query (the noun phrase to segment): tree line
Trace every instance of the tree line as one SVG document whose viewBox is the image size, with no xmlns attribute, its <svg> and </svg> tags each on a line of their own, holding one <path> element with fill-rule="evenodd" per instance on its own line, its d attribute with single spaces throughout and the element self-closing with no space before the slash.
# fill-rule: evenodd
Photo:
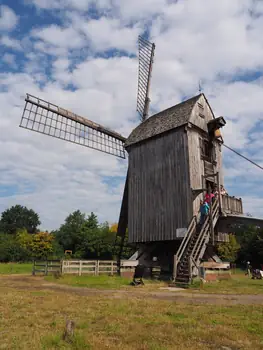
<svg viewBox="0 0 263 350">
<path fill-rule="evenodd" d="M 56 230 L 49 232 L 43 232 L 38 229 L 41 224 L 39 216 L 35 211 L 26 207 L 20 205 L 16 205 L 2 212 L 0 222 L 0 261 L 5 262 L 14 261 L 28 261 L 35 259 L 51 258 L 56 259 L 64 258 L 66 250 L 72 252 L 71 257 L 78 259 L 103 259 L 107 260 L 116 259 L 118 252 L 120 241 L 118 236 L 116 240 L 117 224 L 99 223 L 96 215 L 92 212 L 88 215 L 77 210 L 67 216 L 63 224 Z M 238 228 L 235 235 L 229 234 L 229 242 L 225 243 L 221 243 L 217 245 L 217 253 L 223 260 L 242 265 L 247 261 L 251 262 L 252 266 L 259 267 L 263 262 L 263 230 L 251 226 Z M 122 256 L 123 259 L 127 259 L 135 252 L 136 248 L 133 244 L 125 244 Z"/>
<path fill-rule="evenodd" d="M 35 259 L 44 259 L 49 258 L 56 259 L 60 259 L 65 257 L 65 251 L 69 251 L 71 254 L 66 256 L 78 259 L 103 259 L 107 260 L 116 259 L 118 252 L 120 241 L 119 237 L 116 238 L 117 224 L 109 225 L 109 223 L 99 223 L 96 215 L 92 212 L 88 215 L 77 210 L 67 216 L 63 224 L 56 230 L 49 232 L 47 231 L 43 232 L 38 229 L 41 224 L 39 215 L 33 210 L 20 205 L 16 205 L 7 209 L 1 214 L 0 225 L 0 262 L 16 262 L 29 261 Z M 126 244 L 121 257 L 125 259 L 130 257 L 135 251 L 135 246 Z"/>
</svg>

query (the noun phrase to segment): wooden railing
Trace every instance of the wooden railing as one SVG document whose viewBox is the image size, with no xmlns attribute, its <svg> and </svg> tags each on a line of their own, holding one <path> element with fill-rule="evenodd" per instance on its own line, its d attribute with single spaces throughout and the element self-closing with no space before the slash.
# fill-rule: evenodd
<svg viewBox="0 0 263 350">
<path fill-rule="evenodd" d="M 40 273 L 46 275 L 58 272 L 62 274 L 73 274 L 81 276 L 86 274 L 89 275 L 98 275 L 103 274 L 112 275 L 117 274 L 117 261 L 113 260 L 61 260 L 48 260 L 46 261 L 34 261 L 33 269 L 32 274 Z M 134 272 L 135 268 L 138 264 L 138 260 L 131 261 L 129 260 L 121 260 L 121 272 Z"/>
<path fill-rule="evenodd" d="M 223 195 L 221 196 L 222 200 L 222 208 L 223 212 L 230 214 L 243 214 L 243 210 L 242 199 L 240 198 L 232 197 L 227 195 Z"/>
<path fill-rule="evenodd" d="M 177 273 L 177 268 L 179 263 L 182 258 L 185 251 L 192 237 L 195 232 L 197 224 L 197 220 L 196 216 L 194 216 L 191 221 L 189 225 L 186 233 L 181 243 L 175 256 L 174 257 L 173 279 L 175 280 Z"/>
<path fill-rule="evenodd" d="M 41 273 L 45 275 L 49 275 L 47 274 L 52 273 L 58 272 L 61 273 L 61 264 L 60 260 L 46 260 L 40 261 L 34 260 L 32 274 L 35 275 L 37 274 L 35 273 Z"/>
<path fill-rule="evenodd" d="M 111 260 L 62 260 L 62 274 L 71 274 L 84 275 L 82 274 L 95 275 L 106 274 L 113 275 L 117 273 L 117 261 Z M 138 263 L 138 261 L 121 260 L 121 272 L 134 271 L 134 270 Z"/>
<path fill-rule="evenodd" d="M 204 223 L 201 231 L 199 234 L 191 253 L 189 257 L 190 280 L 192 278 L 193 269 L 194 267 L 198 268 L 200 263 L 201 258 L 202 258 L 210 238 L 211 229 L 211 225 L 214 228 L 217 222 L 219 215 L 219 204 L 218 200 L 214 200 L 216 201 L 213 203 L 211 215 L 208 215 Z"/>
</svg>

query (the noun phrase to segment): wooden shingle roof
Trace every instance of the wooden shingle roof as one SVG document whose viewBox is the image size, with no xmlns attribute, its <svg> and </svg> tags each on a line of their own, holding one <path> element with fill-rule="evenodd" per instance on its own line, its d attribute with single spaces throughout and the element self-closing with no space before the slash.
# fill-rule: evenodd
<svg viewBox="0 0 263 350">
<path fill-rule="evenodd" d="M 202 94 L 193 97 L 174 106 L 160 112 L 152 116 L 142 123 L 135 128 L 131 133 L 127 139 L 125 143 L 125 147 L 127 147 L 147 139 L 158 135 L 181 126 L 187 124 L 191 115 L 191 112 L 195 104 L 198 100 Z"/>
</svg>

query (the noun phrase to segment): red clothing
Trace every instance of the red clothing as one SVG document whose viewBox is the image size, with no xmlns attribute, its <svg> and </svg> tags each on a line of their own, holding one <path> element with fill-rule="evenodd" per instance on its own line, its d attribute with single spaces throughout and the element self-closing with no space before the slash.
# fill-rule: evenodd
<svg viewBox="0 0 263 350">
<path fill-rule="evenodd" d="M 205 200 L 207 203 L 211 203 L 212 199 L 214 198 L 214 194 L 212 193 L 208 194 L 208 192 L 205 196 Z"/>
</svg>

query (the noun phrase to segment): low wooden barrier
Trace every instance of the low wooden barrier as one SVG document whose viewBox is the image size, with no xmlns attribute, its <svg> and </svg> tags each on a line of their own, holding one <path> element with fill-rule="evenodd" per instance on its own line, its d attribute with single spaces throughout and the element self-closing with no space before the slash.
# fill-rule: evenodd
<svg viewBox="0 0 263 350">
<path fill-rule="evenodd" d="M 41 261 L 35 260 L 34 259 L 32 275 L 36 275 L 36 273 L 41 273 L 45 275 L 49 275 L 47 274 L 52 273 L 58 272 L 61 273 L 61 261 L 59 260 L 49 260 Z"/>
<path fill-rule="evenodd" d="M 63 260 L 62 263 L 62 274 L 77 274 L 80 276 L 84 274 L 96 275 L 103 274 L 108 274 L 112 275 L 116 273 L 117 273 L 117 262 L 115 261 L 111 261 L 89 260 Z"/>
<path fill-rule="evenodd" d="M 81 276 L 82 275 L 99 275 L 103 274 L 112 275 L 117 274 L 117 261 L 111 260 L 49 260 L 44 261 L 34 261 L 32 274 L 41 273 L 45 275 L 52 273 L 58 272 L 62 274 L 73 274 Z M 133 276 L 136 267 L 139 261 L 121 260 L 121 276 L 129 277 Z"/>
<path fill-rule="evenodd" d="M 84 274 L 93 275 L 98 275 L 105 274 L 112 275 L 117 274 L 117 262 L 113 260 L 62 260 L 62 274 L 77 274 L 80 276 Z M 121 275 L 127 275 L 134 272 L 135 267 L 138 263 L 137 261 L 121 260 Z"/>
</svg>

